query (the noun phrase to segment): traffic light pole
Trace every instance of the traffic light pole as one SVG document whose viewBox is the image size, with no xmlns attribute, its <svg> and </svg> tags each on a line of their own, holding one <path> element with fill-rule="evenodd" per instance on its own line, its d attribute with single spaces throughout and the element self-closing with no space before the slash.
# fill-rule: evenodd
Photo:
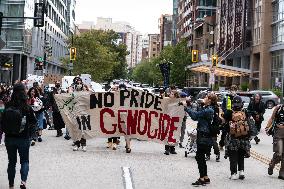
<svg viewBox="0 0 284 189">
<path fill-rule="evenodd" d="M 47 28 L 45 23 L 44 39 L 44 54 L 43 65 L 44 63 L 43 70 L 47 69 L 46 68 L 47 60 L 46 47 L 45 48 L 47 37 Z"/>
<path fill-rule="evenodd" d="M 73 67 L 73 60 L 70 60 L 69 71 L 69 76 L 72 76 L 71 64 Z M 72 33 L 71 41 L 71 45 L 73 48 L 74 38 Z M 70 53 L 71 53 L 71 52 L 70 51 Z"/>
</svg>

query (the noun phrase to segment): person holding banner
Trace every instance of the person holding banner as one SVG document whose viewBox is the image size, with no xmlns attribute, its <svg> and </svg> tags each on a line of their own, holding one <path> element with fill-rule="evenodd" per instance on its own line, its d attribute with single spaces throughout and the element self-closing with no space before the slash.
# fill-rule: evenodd
<svg viewBox="0 0 284 189">
<path fill-rule="evenodd" d="M 217 100 L 217 96 L 213 93 L 208 93 L 204 100 L 204 108 L 203 108 L 198 111 L 193 110 L 192 106 L 186 106 L 189 105 L 185 102 L 183 102 L 184 107 L 185 105 L 185 110 L 194 121 L 198 121 L 197 126 L 197 149 L 196 156 L 195 158 L 197 162 L 200 175 L 199 179 L 195 182 L 191 184 L 194 186 L 205 186 L 206 184 L 210 184 L 210 180 L 207 173 L 207 168 L 205 156 L 211 148 L 213 144 L 213 140 L 211 134 L 211 124 L 213 120 L 214 114 L 214 109 L 210 106 L 214 104 Z"/>
<path fill-rule="evenodd" d="M 50 97 L 50 102 L 52 109 L 53 124 L 55 129 L 56 129 L 57 133 L 56 137 L 60 137 L 63 136 L 62 130 L 65 126 L 65 124 L 61 115 L 58 107 L 55 101 L 54 96 L 56 94 L 61 94 L 62 92 L 60 82 L 57 81 L 55 84 L 55 88 L 54 88 L 52 93 Z"/>
<path fill-rule="evenodd" d="M 112 137 L 108 138 L 108 140 L 107 145 L 108 143 L 107 148 L 113 149 L 111 150 L 116 150 L 117 148 L 118 143 L 119 139 L 119 137 Z M 114 85 L 111 89 L 111 91 L 112 91 L 114 92 L 119 90 L 118 86 Z"/>
<path fill-rule="evenodd" d="M 84 85 L 81 78 L 77 76 L 73 79 L 73 83 L 69 89 L 68 92 L 70 93 L 82 91 L 87 91 L 88 89 L 88 87 L 84 87 Z M 73 151 L 78 151 L 81 145 L 82 149 L 82 151 L 85 152 L 87 151 L 86 144 L 86 140 L 83 135 L 81 139 L 82 140 L 79 140 L 75 141 L 73 145 L 74 145 Z"/>
<path fill-rule="evenodd" d="M 170 144 L 166 145 L 165 146 L 165 153 L 163 154 L 167 155 L 172 154 L 177 154 L 176 149 L 175 151 L 175 146 Z M 171 89 L 169 96 L 171 98 L 180 98 L 178 91 L 174 89 Z"/>
</svg>

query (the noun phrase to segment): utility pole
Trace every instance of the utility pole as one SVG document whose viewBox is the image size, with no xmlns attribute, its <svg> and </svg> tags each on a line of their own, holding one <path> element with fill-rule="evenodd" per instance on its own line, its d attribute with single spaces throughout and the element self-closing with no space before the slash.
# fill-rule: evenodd
<svg viewBox="0 0 284 189">
<path fill-rule="evenodd" d="M 72 76 L 72 73 L 71 66 L 73 66 L 73 60 L 70 60 L 69 69 L 69 76 Z M 73 47 L 74 42 L 73 35 L 72 33 L 71 40 L 71 46 Z M 71 52 L 70 51 L 70 53 L 71 53 Z"/>
</svg>

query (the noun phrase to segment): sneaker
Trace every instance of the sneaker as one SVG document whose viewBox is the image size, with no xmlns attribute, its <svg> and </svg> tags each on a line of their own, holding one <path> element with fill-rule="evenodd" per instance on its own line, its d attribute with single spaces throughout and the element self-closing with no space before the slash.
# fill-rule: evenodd
<svg viewBox="0 0 284 189">
<path fill-rule="evenodd" d="M 220 154 L 219 154 L 217 155 L 216 156 L 216 162 L 220 162 Z"/>
<path fill-rule="evenodd" d="M 231 175 L 230 179 L 233 180 L 238 180 L 238 177 L 236 173 L 235 173 Z"/>
<path fill-rule="evenodd" d="M 78 145 L 77 147 L 76 145 L 73 149 L 73 151 L 78 151 L 79 149 Z"/>
<path fill-rule="evenodd" d="M 210 178 L 206 178 L 208 179 L 204 179 L 205 184 L 210 184 Z"/>
<path fill-rule="evenodd" d="M 179 143 L 179 148 L 184 148 L 182 144 L 183 143 Z"/>
<path fill-rule="evenodd" d="M 88 151 L 87 150 L 86 146 L 82 146 L 82 151 L 84 152 Z"/>
<path fill-rule="evenodd" d="M 131 153 L 131 149 L 130 148 L 126 148 L 126 153 Z"/>
<path fill-rule="evenodd" d="M 26 189 L 26 185 L 23 183 L 21 183 L 20 188 L 21 189 Z"/>
<path fill-rule="evenodd" d="M 40 136 L 38 139 L 38 142 L 42 142 L 42 138 Z"/>
<path fill-rule="evenodd" d="M 284 180 L 284 176 L 278 176 L 278 179 Z"/>
<path fill-rule="evenodd" d="M 113 144 L 112 142 L 108 142 L 107 148 L 112 148 Z"/>
<path fill-rule="evenodd" d="M 176 154 L 178 153 L 174 150 L 169 152 L 172 154 Z"/>
<path fill-rule="evenodd" d="M 170 152 L 166 150 L 164 153 L 165 155 L 169 155 L 170 153 Z"/>
<path fill-rule="evenodd" d="M 196 182 L 192 183 L 192 186 L 198 187 L 199 186 L 206 186 L 206 185 L 205 181 L 203 181 L 200 179 L 199 178 Z"/>
<path fill-rule="evenodd" d="M 35 144 L 35 140 L 32 140 L 31 142 L 31 146 L 34 146 Z"/>
<path fill-rule="evenodd" d="M 64 139 L 69 140 L 71 139 L 71 137 L 67 135 L 66 136 L 65 134 Z"/>
<path fill-rule="evenodd" d="M 260 139 L 258 138 L 253 139 L 255 140 L 255 141 L 257 145 L 260 141 Z"/>
<path fill-rule="evenodd" d="M 242 170 L 240 171 L 239 172 L 239 179 L 243 180 L 244 178 L 245 180 L 244 171 Z"/>
<path fill-rule="evenodd" d="M 60 137 L 63 136 L 63 133 L 57 133 L 56 137 Z"/>
<path fill-rule="evenodd" d="M 113 150 L 116 150 L 117 148 L 117 144 L 115 142 L 112 147 Z"/>
<path fill-rule="evenodd" d="M 211 160 L 210 159 L 210 156 L 206 156 L 205 159 L 207 161 Z"/>
<path fill-rule="evenodd" d="M 271 175 L 273 175 L 273 168 L 269 166 L 268 170 L 268 174 Z"/>
</svg>

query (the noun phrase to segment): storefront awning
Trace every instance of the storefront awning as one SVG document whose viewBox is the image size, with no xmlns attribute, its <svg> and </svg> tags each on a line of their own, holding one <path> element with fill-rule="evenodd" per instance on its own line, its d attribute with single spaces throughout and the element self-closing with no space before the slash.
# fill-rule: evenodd
<svg viewBox="0 0 284 189">
<path fill-rule="evenodd" d="M 249 69 L 245 69 L 236 67 L 219 64 L 217 68 L 215 68 L 215 75 L 218 76 L 232 77 L 243 76 L 249 76 L 251 72 Z M 191 70 L 192 71 L 204 73 L 210 73 L 211 71 L 211 62 L 203 62 L 199 63 L 196 63 L 188 66 L 187 69 Z"/>
</svg>

